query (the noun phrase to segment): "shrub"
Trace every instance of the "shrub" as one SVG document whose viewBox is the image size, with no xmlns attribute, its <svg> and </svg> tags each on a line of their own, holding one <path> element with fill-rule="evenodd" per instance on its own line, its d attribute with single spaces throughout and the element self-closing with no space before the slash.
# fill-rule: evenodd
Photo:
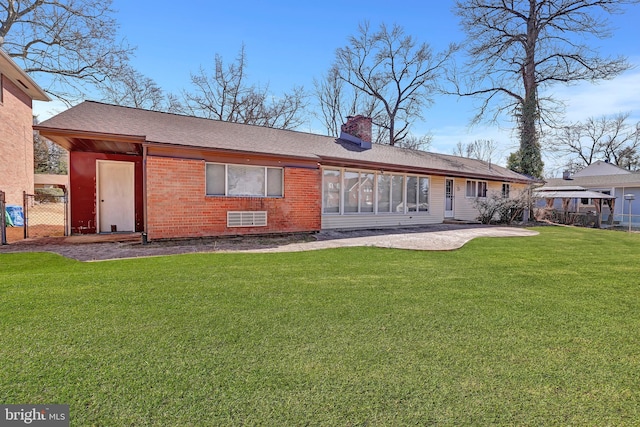
<svg viewBox="0 0 640 427">
<path fill-rule="evenodd" d="M 528 206 L 528 200 L 526 192 L 522 192 L 517 197 L 509 198 L 503 198 L 501 193 L 495 192 L 484 198 L 479 198 L 474 201 L 474 205 L 480 215 L 476 218 L 483 224 L 497 223 L 502 224 L 510 224 L 517 220 L 522 218 L 523 213 Z"/>
</svg>

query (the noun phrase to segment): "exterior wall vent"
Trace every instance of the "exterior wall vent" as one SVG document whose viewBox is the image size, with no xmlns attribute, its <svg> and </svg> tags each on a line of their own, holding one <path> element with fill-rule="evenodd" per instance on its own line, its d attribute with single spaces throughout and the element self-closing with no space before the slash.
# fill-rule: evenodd
<svg viewBox="0 0 640 427">
<path fill-rule="evenodd" d="M 227 211 L 227 227 L 252 227 L 267 226 L 267 211 Z"/>
</svg>

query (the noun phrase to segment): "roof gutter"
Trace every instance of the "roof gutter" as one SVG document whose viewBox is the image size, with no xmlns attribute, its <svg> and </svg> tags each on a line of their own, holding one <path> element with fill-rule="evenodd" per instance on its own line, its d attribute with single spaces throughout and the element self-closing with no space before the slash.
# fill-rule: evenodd
<svg viewBox="0 0 640 427">
<path fill-rule="evenodd" d="M 37 125 L 33 125 L 33 129 L 39 131 L 42 136 L 46 137 L 50 136 L 55 137 L 80 138 L 85 139 L 106 140 L 118 142 L 144 143 L 146 140 L 146 136 L 103 133 L 90 132 L 90 131 L 71 130 L 58 128 L 52 128 L 47 126 Z"/>
</svg>

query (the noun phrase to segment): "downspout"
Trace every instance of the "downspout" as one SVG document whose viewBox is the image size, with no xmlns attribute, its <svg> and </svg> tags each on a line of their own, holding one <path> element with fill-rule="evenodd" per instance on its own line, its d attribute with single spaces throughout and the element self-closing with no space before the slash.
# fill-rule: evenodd
<svg viewBox="0 0 640 427">
<path fill-rule="evenodd" d="M 622 204 L 620 218 L 621 219 L 620 221 L 621 225 L 624 221 L 624 194 L 626 193 L 625 188 L 623 185 L 622 190 L 621 198 Z"/>
<path fill-rule="evenodd" d="M 148 237 L 147 204 L 147 146 L 143 143 L 143 151 L 142 174 L 142 179 L 143 201 L 143 231 L 141 236 L 143 245 L 146 245 L 148 241 Z"/>
</svg>

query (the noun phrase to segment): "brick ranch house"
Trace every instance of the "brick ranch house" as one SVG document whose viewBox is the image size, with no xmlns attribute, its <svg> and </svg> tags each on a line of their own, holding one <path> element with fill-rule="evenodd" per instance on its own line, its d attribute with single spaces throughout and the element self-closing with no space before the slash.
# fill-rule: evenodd
<svg viewBox="0 0 640 427">
<path fill-rule="evenodd" d="M 123 232 L 146 232 L 149 239 L 268 233 L 313 232 L 325 229 L 409 226 L 441 223 L 447 218 L 473 221 L 478 214 L 473 205 L 475 199 L 496 191 L 512 198 L 531 183 L 528 178 L 501 167 L 477 160 L 375 144 L 371 144 L 371 120 L 360 116 L 350 117 L 340 138 L 219 121 L 92 102 L 84 102 L 36 126 L 42 135 L 70 151 L 70 225 L 72 234 Z"/>
<path fill-rule="evenodd" d="M 33 100 L 50 101 L 49 96 L 0 48 L 0 191 L 4 191 L 7 204 L 23 205 L 23 192 L 33 193 L 34 187 L 33 118 L 32 105 Z"/>
</svg>

